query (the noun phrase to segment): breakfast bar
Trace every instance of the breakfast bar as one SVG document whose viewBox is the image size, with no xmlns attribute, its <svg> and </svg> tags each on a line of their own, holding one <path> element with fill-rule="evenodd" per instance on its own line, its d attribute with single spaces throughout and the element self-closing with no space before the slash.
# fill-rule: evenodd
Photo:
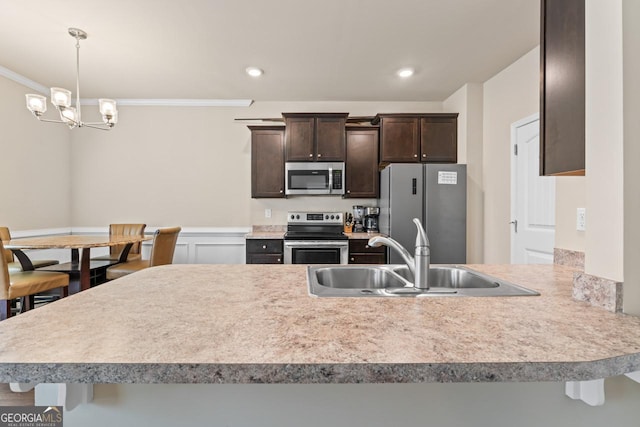
<svg viewBox="0 0 640 427">
<path fill-rule="evenodd" d="M 0 381 L 26 383 L 395 383 L 462 382 L 585 381 L 640 371 L 640 318 L 605 311 L 571 299 L 572 268 L 555 265 L 470 265 L 472 269 L 537 290 L 541 296 L 476 298 L 456 297 L 377 299 L 339 298 L 317 298 L 308 295 L 305 265 L 171 265 L 147 269 L 0 323 Z M 24 330 L 29 330 L 29 340 L 24 339 Z"/>
</svg>

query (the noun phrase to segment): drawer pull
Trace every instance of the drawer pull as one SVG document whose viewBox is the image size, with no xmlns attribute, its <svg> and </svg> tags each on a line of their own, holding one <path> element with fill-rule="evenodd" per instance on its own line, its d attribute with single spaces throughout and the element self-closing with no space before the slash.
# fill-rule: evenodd
<svg viewBox="0 0 640 427">
<path fill-rule="evenodd" d="M 280 263 L 281 262 L 281 258 L 279 258 L 276 260 Z"/>
<path fill-rule="evenodd" d="M 416 158 L 419 156 L 416 154 L 415 153 L 413 157 Z"/>
<path fill-rule="evenodd" d="M 365 248 L 368 249 L 371 247 L 369 245 L 365 245 Z"/>
<path fill-rule="evenodd" d="M 318 153 L 317 157 L 319 158 L 322 157 L 322 154 Z"/>
<path fill-rule="evenodd" d="M 267 245 L 263 245 L 262 248 L 263 249 L 267 249 Z"/>
<path fill-rule="evenodd" d="M 312 156 L 313 158 L 313 154 L 309 154 L 310 159 Z"/>
<path fill-rule="evenodd" d="M 351 261 L 355 261 L 355 258 L 353 257 L 350 258 Z"/>
</svg>

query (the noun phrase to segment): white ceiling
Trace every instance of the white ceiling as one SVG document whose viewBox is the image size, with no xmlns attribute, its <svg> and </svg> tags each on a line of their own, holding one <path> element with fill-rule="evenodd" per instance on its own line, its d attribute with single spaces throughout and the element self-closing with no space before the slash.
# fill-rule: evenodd
<svg viewBox="0 0 640 427">
<path fill-rule="evenodd" d="M 68 26 L 86 30 L 90 37 L 81 43 L 81 97 L 140 98 L 252 99 L 260 101 L 330 100 L 341 101 L 441 101 L 467 82 L 483 82 L 537 45 L 539 36 L 539 0 L 122 0 L 0 0 L 0 65 L 46 86 L 63 86 L 75 92 L 75 41 L 67 32 Z M 394 72 L 404 66 L 415 67 L 416 73 L 410 80 L 400 80 Z M 260 79 L 249 78 L 244 71 L 250 65 L 266 70 Z"/>
</svg>

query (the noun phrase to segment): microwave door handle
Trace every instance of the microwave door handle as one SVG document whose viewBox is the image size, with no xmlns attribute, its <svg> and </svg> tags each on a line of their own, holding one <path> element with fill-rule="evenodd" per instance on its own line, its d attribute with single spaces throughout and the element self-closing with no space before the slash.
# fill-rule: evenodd
<svg viewBox="0 0 640 427">
<path fill-rule="evenodd" d="M 333 168 L 331 167 L 329 167 L 329 193 L 332 193 L 333 191 Z"/>
</svg>

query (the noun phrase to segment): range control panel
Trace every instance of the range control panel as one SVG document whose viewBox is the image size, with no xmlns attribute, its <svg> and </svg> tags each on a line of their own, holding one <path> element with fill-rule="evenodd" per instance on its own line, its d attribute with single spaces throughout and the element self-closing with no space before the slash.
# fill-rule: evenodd
<svg viewBox="0 0 640 427">
<path fill-rule="evenodd" d="M 343 215 L 341 212 L 289 212 L 287 215 L 287 224 L 315 224 L 338 225 L 343 225 Z"/>
</svg>

